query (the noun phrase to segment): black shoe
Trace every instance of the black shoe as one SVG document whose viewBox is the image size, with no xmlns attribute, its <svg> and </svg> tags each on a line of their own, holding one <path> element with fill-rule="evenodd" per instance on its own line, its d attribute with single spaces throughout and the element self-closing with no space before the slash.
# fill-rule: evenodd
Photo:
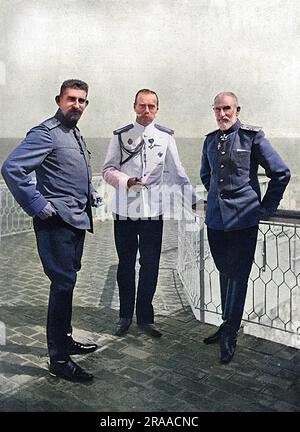
<svg viewBox="0 0 300 432">
<path fill-rule="evenodd" d="M 222 326 L 222 324 L 215 333 L 208 337 L 204 339 L 203 340 L 204 343 L 209 345 L 210 344 L 218 343 L 220 341 Z"/>
<path fill-rule="evenodd" d="M 49 366 L 49 371 L 50 375 L 58 377 L 74 382 L 88 382 L 93 379 L 93 375 L 83 370 L 83 369 L 70 359 L 64 363 L 54 361 L 50 361 Z"/>
<path fill-rule="evenodd" d="M 115 335 L 118 336 L 124 336 L 127 332 L 133 320 L 125 318 L 121 318 L 117 324 L 115 331 Z"/>
<path fill-rule="evenodd" d="M 237 337 L 237 333 L 232 327 L 228 325 L 224 325 L 221 332 L 220 343 L 220 354 L 221 352 L 220 361 L 223 364 L 228 364 L 232 359 L 234 355 L 236 347 Z"/>
<path fill-rule="evenodd" d="M 86 343 L 86 344 L 75 341 L 72 339 L 71 345 L 69 350 L 69 354 L 72 355 L 87 354 L 95 351 L 98 347 L 98 345 L 96 344 L 92 344 Z"/>
<path fill-rule="evenodd" d="M 162 333 L 156 328 L 154 324 L 150 323 L 152 324 L 143 324 L 139 325 L 140 330 L 146 334 L 155 338 L 160 338 L 162 335 Z"/>
</svg>

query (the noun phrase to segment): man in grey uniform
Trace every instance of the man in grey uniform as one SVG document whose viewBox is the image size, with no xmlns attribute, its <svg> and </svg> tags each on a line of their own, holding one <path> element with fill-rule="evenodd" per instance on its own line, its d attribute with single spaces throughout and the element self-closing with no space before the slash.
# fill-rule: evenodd
<svg viewBox="0 0 300 432">
<path fill-rule="evenodd" d="M 247 289 L 247 285 L 254 257 L 257 239 L 259 220 L 273 214 L 277 208 L 290 178 L 290 173 L 288 168 L 266 138 L 261 128 L 240 123 L 238 119 L 240 109 L 236 95 L 230 92 L 222 92 L 215 97 L 213 107 L 219 129 L 208 134 L 204 142 L 200 175 L 202 181 L 208 192 L 208 201 L 205 221 L 207 226 L 208 239 L 212 255 L 219 273 L 221 296 L 222 317 L 223 322 L 217 332 L 203 341 L 207 344 L 220 342 L 221 362 L 225 364 L 231 361 L 235 351 L 237 334 L 242 318 Z M 257 174 L 259 164 L 265 169 L 266 174 L 270 179 L 266 192 L 262 199 Z"/>
<path fill-rule="evenodd" d="M 158 111 L 158 96 L 153 90 L 143 89 L 137 92 L 134 103 L 134 110 L 136 114 L 136 121 L 115 131 L 109 145 L 103 168 L 104 179 L 116 189 L 113 205 L 115 242 L 119 260 L 117 275 L 120 303 L 119 321 L 115 333 L 118 337 L 125 335 L 131 324 L 134 311 L 136 293 L 135 278 L 135 268 L 137 252 L 139 249 L 140 257 L 140 267 L 136 303 L 136 317 L 139 328 L 145 333 L 153 337 L 160 337 L 161 333 L 154 324 L 154 312 L 152 302 L 156 288 L 161 250 L 163 227 L 163 215 L 166 215 L 164 201 L 168 201 L 170 189 L 174 192 L 184 189 L 191 207 L 197 200 L 195 193 L 187 176 L 181 164 L 173 135 L 174 131 L 155 123 L 154 120 Z"/>
<path fill-rule="evenodd" d="M 60 94 L 55 98 L 59 108 L 55 115 L 29 131 L 26 137 L 8 157 L 2 167 L 2 175 L 15 199 L 28 214 L 32 215 L 38 250 L 45 273 L 51 281 L 47 322 L 47 341 L 50 360 L 49 365 L 50 374 L 74 381 L 89 381 L 94 377 L 71 360 L 70 355 L 90 353 L 96 350 L 97 344 L 83 344 L 73 340 L 71 323 L 73 291 L 80 266 L 86 230 L 93 231 L 91 205 L 97 206 L 100 198 L 91 184 L 92 177 L 89 159 L 89 152 L 77 126 L 78 121 L 87 105 L 88 84 L 80 80 L 67 80 L 61 85 Z M 34 170 L 36 175 L 36 184 L 30 175 Z"/>
</svg>

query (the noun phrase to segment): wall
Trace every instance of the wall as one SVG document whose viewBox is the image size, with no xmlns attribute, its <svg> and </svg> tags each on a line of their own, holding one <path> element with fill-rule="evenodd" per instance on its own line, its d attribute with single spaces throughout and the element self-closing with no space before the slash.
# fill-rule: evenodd
<svg viewBox="0 0 300 432">
<path fill-rule="evenodd" d="M 0 137 L 22 137 L 27 129 L 53 113 L 56 108 L 54 100 L 62 80 L 76 76 L 90 83 L 90 105 L 80 123 L 87 136 L 110 136 L 113 129 L 133 120 L 132 105 L 134 95 L 139 88 L 149 87 L 158 91 L 161 102 L 160 122 L 174 128 L 178 137 L 199 137 L 216 127 L 210 107 L 214 95 L 223 89 L 238 93 L 242 107 L 241 120 L 264 127 L 268 136 L 300 137 L 298 114 L 300 107 L 300 9 L 298 0 L 154 0 L 147 2 L 131 0 L 0 0 Z"/>
</svg>

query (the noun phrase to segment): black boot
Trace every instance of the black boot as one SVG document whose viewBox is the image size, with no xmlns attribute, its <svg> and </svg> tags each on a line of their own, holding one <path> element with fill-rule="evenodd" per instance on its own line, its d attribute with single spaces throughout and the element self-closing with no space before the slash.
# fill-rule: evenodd
<svg viewBox="0 0 300 432">
<path fill-rule="evenodd" d="M 120 337 L 121 336 L 125 336 L 132 322 L 132 319 L 124 318 L 120 318 L 120 319 L 117 324 L 115 331 L 115 335 Z"/>
<path fill-rule="evenodd" d="M 50 360 L 49 365 L 49 372 L 51 376 L 59 377 L 72 382 L 88 382 L 93 379 L 93 375 L 87 372 L 74 362 L 70 359 L 65 361 L 56 361 Z"/>
<path fill-rule="evenodd" d="M 230 362 L 232 359 L 234 355 L 236 347 L 237 337 L 237 333 L 233 327 L 225 323 L 222 327 L 220 339 L 220 361 L 222 364 L 226 364 Z"/>
<path fill-rule="evenodd" d="M 235 280 L 229 278 L 228 281 L 227 295 L 222 318 L 225 323 L 234 328 L 236 332 L 239 330 L 242 318 L 247 290 L 247 281 L 243 280 Z"/>
<path fill-rule="evenodd" d="M 221 325 L 217 330 L 215 333 L 210 336 L 209 336 L 204 339 L 203 340 L 204 343 L 209 345 L 210 344 L 218 343 L 220 340 L 221 332 L 223 324 L 221 324 Z"/>
<path fill-rule="evenodd" d="M 221 302 L 222 318 L 224 322 L 225 320 L 224 313 L 225 311 L 226 301 L 228 289 L 229 281 L 229 277 L 224 273 L 220 272 L 219 275 L 220 294 L 221 296 Z"/>
<path fill-rule="evenodd" d="M 78 355 L 91 353 L 95 351 L 98 347 L 98 345 L 93 343 L 86 343 L 78 342 L 74 340 L 71 338 L 69 346 L 70 346 L 69 351 L 69 355 Z"/>
<path fill-rule="evenodd" d="M 229 280 L 228 276 L 224 273 L 219 272 L 219 280 L 221 299 L 222 317 L 223 321 L 225 319 L 224 314 L 225 307 L 227 294 L 228 284 L 228 280 Z M 221 331 L 223 324 L 221 324 L 221 325 L 215 333 L 208 337 L 203 340 L 204 343 L 209 345 L 210 344 L 218 343 L 220 340 Z"/>
<path fill-rule="evenodd" d="M 228 278 L 227 287 L 227 292 L 223 316 L 224 321 L 224 325 L 221 333 L 220 344 L 221 357 L 220 358 L 221 363 L 226 364 L 230 362 L 234 355 L 236 347 L 237 337 L 237 333 L 239 329 L 242 318 L 247 290 L 247 281 L 245 278 L 235 279 Z"/>
<path fill-rule="evenodd" d="M 155 338 L 159 338 L 163 335 L 162 334 L 153 323 L 150 323 L 146 324 L 139 324 L 139 327 L 142 332 L 147 334 L 147 335 L 151 336 Z"/>
</svg>

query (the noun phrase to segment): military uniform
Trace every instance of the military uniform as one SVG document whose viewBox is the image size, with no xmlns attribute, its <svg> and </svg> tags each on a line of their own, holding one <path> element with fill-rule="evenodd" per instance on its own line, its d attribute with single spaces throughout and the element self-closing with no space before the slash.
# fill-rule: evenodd
<svg viewBox="0 0 300 432">
<path fill-rule="evenodd" d="M 78 271 L 80 267 L 85 235 L 85 230 L 93 231 L 90 195 L 94 189 L 91 183 L 92 175 L 89 161 L 90 156 L 83 138 L 78 128 L 71 128 L 64 124 L 64 117 L 59 109 L 55 116 L 43 122 L 29 131 L 26 137 L 21 143 L 8 157 L 2 167 L 2 175 L 12 193 L 17 201 L 28 214 L 34 217 L 34 226 L 39 254 L 46 274 L 51 281 L 48 313 L 47 334 L 49 355 L 52 360 L 65 360 L 69 358 L 67 334 L 71 332 L 72 297 Z M 49 201 L 56 210 L 56 215 L 43 220 L 36 216 L 46 205 Z M 36 175 L 36 183 L 32 181 L 31 174 L 34 170 Z"/>
<path fill-rule="evenodd" d="M 217 130 L 207 135 L 203 147 L 200 177 L 208 193 L 206 217 L 205 221 L 208 228 L 208 238 L 212 254 L 216 265 L 220 273 L 220 280 L 223 321 L 237 331 L 241 323 L 247 288 L 247 284 L 254 256 L 259 222 L 262 217 L 272 215 L 276 210 L 291 176 L 288 168 L 266 138 L 261 128 L 242 124 L 238 121 L 228 130 L 224 132 Z M 261 201 L 261 196 L 257 172 L 259 165 L 263 167 L 270 180 L 265 194 Z"/>
<path fill-rule="evenodd" d="M 136 122 L 115 130 L 113 137 L 109 145 L 103 168 L 103 174 L 106 181 L 114 186 L 116 190 L 113 201 L 112 208 L 113 213 L 124 218 L 151 218 L 169 214 L 168 188 L 173 187 L 174 191 L 180 192 L 184 186 L 186 195 L 189 191 L 190 205 L 198 200 L 180 160 L 173 134 L 174 130 L 152 123 L 146 127 Z M 139 177 L 145 186 L 142 190 L 137 191 L 133 189 L 127 190 L 127 182 L 130 177 Z"/>
<path fill-rule="evenodd" d="M 141 325 L 154 323 L 154 315 L 152 301 L 156 288 L 159 266 L 163 227 L 163 216 L 165 212 L 164 201 L 170 203 L 168 199 L 164 200 L 164 196 L 169 192 L 163 188 L 177 185 L 180 190 L 183 186 L 191 191 L 191 199 L 190 206 L 197 201 L 197 197 L 181 164 L 173 135 L 174 131 L 153 122 L 145 127 L 136 122 L 115 130 L 109 145 L 103 168 L 104 179 L 115 188 L 115 196 L 113 202 L 115 240 L 119 261 L 117 276 L 120 299 L 120 318 L 132 319 L 135 301 L 135 267 L 137 251 L 139 248 L 140 256 L 140 267 L 136 307 L 137 323 Z M 127 182 L 130 177 L 140 178 L 145 187 L 137 191 L 133 188 L 127 189 Z"/>
</svg>

